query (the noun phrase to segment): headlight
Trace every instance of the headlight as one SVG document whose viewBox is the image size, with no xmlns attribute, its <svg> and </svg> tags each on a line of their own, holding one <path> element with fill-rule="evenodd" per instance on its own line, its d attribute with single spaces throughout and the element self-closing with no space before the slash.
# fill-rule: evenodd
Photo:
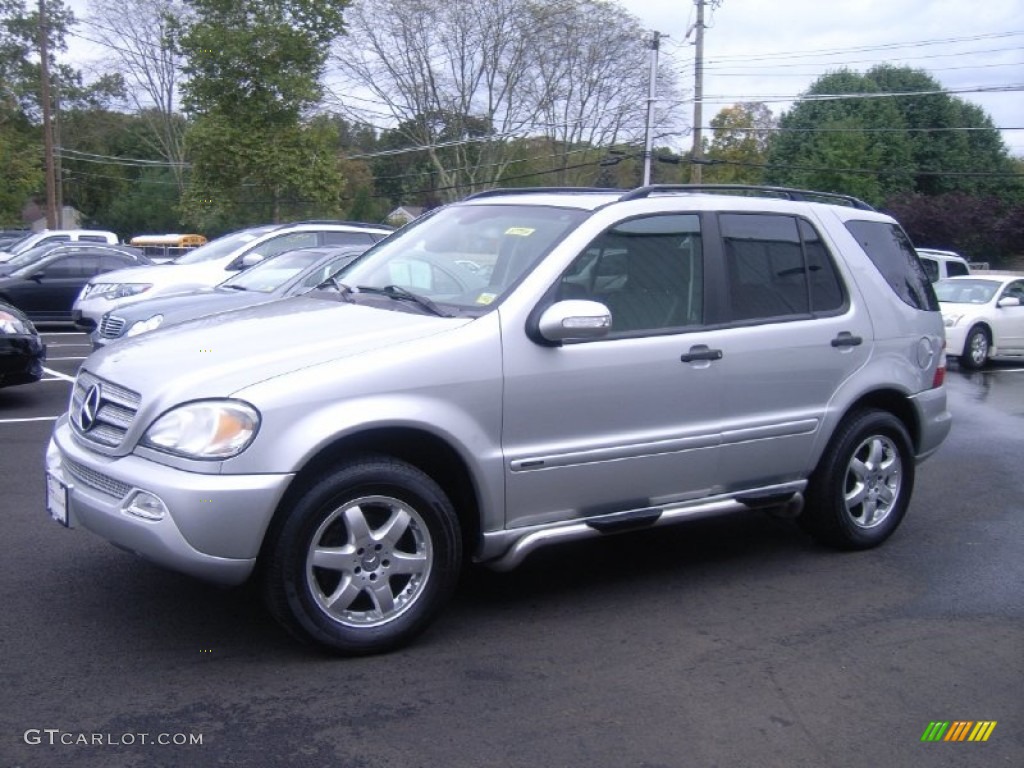
<svg viewBox="0 0 1024 768">
<path fill-rule="evenodd" d="M 962 314 L 947 314 L 942 316 L 943 318 L 945 327 L 954 327 L 963 319 L 964 315 Z"/>
<path fill-rule="evenodd" d="M 125 337 L 131 337 L 154 330 L 162 324 L 163 316 L 158 314 L 143 321 L 139 321 L 132 324 L 125 334 Z"/>
<path fill-rule="evenodd" d="M 103 297 L 109 299 L 113 299 L 124 298 L 140 294 L 150 289 L 153 284 L 129 283 L 116 283 L 112 284 L 102 283 L 98 283 L 90 286 L 88 284 L 82 291 L 80 298 L 93 297 Z"/>
<path fill-rule="evenodd" d="M 28 326 L 18 317 L 6 311 L 0 311 L 0 334 L 23 335 L 30 335 L 31 332 Z"/>
<path fill-rule="evenodd" d="M 169 410 L 157 419 L 146 432 L 142 441 L 147 446 L 173 454 L 196 459 L 221 459 L 233 457 L 245 450 L 254 438 L 259 426 L 259 413 L 254 407 L 238 400 L 211 400 L 192 402 Z"/>
</svg>

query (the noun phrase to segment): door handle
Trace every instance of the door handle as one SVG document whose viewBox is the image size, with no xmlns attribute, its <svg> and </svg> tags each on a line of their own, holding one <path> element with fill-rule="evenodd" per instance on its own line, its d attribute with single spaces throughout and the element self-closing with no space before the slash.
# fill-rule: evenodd
<svg viewBox="0 0 1024 768">
<path fill-rule="evenodd" d="M 831 346 L 836 348 L 843 347 L 851 347 L 858 346 L 863 343 L 862 337 L 854 335 L 847 331 L 842 331 L 831 342 Z"/>
<path fill-rule="evenodd" d="M 708 361 L 720 360 L 723 356 L 723 352 L 719 349 L 710 349 L 707 345 L 699 344 L 691 347 L 688 353 L 683 354 L 680 359 L 683 362 Z"/>
</svg>

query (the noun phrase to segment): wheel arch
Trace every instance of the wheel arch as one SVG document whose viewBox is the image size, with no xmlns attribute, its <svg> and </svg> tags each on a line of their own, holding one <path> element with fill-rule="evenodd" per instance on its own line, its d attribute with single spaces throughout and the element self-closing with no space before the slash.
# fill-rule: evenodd
<svg viewBox="0 0 1024 768">
<path fill-rule="evenodd" d="M 890 413 L 902 422 L 910 437 L 915 454 L 921 450 L 921 426 L 918 413 L 906 395 L 898 390 L 890 389 L 879 389 L 866 393 L 852 402 L 843 414 L 838 423 L 844 422 L 854 412 L 870 409 L 882 410 Z"/>
<path fill-rule="evenodd" d="M 263 563 L 269 547 L 287 516 L 287 512 L 316 479 L 332 468 L 358 456 L 385 456 L 403 461 L 419 469 L 431 477 L 443 490 L 456 510 L 464 544 L 463 551 L 468 556 L 476 551 L 481 534 L 481 520 L 479 496 L 468 464 L 455 448 L 436 434 L 412 427 L 379 427 L 339 437 L 325 445 L 305 463 L 293 478 L 278 504 L 264 537 L 258 560 Z"/>
</svg>

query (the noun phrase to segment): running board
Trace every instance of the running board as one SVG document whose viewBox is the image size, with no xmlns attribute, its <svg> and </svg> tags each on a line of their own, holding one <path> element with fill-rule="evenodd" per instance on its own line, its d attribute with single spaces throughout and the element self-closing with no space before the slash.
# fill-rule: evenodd
<svg viewBox="0 0 1024 768">
<path fill-rule="evenodd" d="M 704 517 L 714 516 L 737 511 L 750 511 L 751 503 L 738 499 L 723 499 L 717 501 L 662 508 L 650 508 L 614 513 L 583 519 L 579 519 L 527 532 L 517 539 L 503 554 L 492 560 L 486 561 L 482 564 L 495 571 L 509 571 L 515 568 L 534 550 L 553 544 L 586 539 L 627 531 L 664 526 Z M 802 497 L 797 493 L 789 497 L 791 499 Z"/>
</svg>

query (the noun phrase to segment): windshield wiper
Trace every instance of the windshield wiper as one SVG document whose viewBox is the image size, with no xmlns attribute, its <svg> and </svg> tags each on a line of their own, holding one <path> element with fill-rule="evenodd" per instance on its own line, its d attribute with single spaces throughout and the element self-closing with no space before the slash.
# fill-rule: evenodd
<svg viewBox="0 0 1024 768">
<path fill-rule="evenodd" d="M 431 300 L 397 285 L 391 284 L 381 288 L 373 286 L 356 286 L 356 292 L 383 295 L 398 300 L 410 301 L 427 310 L 436 316 L 447 317 L 451 316 Z"/>
<path fill-rule="evenodd" d="M 239 291 L 246 291 L 250 290 L 243 286 L 234 284 L 226 284 L 218 287 L 225 289 Z"/>
<path fill-rule="evenodd" d="M 354 290 L 349 286 L 338 280 L 336 276 L 331 276 L 316 286 L 317 290 L 329 287 L 334 288 L 341 300 L 350 303 L 354 301 L 352 297 Z"/>
</svg>

